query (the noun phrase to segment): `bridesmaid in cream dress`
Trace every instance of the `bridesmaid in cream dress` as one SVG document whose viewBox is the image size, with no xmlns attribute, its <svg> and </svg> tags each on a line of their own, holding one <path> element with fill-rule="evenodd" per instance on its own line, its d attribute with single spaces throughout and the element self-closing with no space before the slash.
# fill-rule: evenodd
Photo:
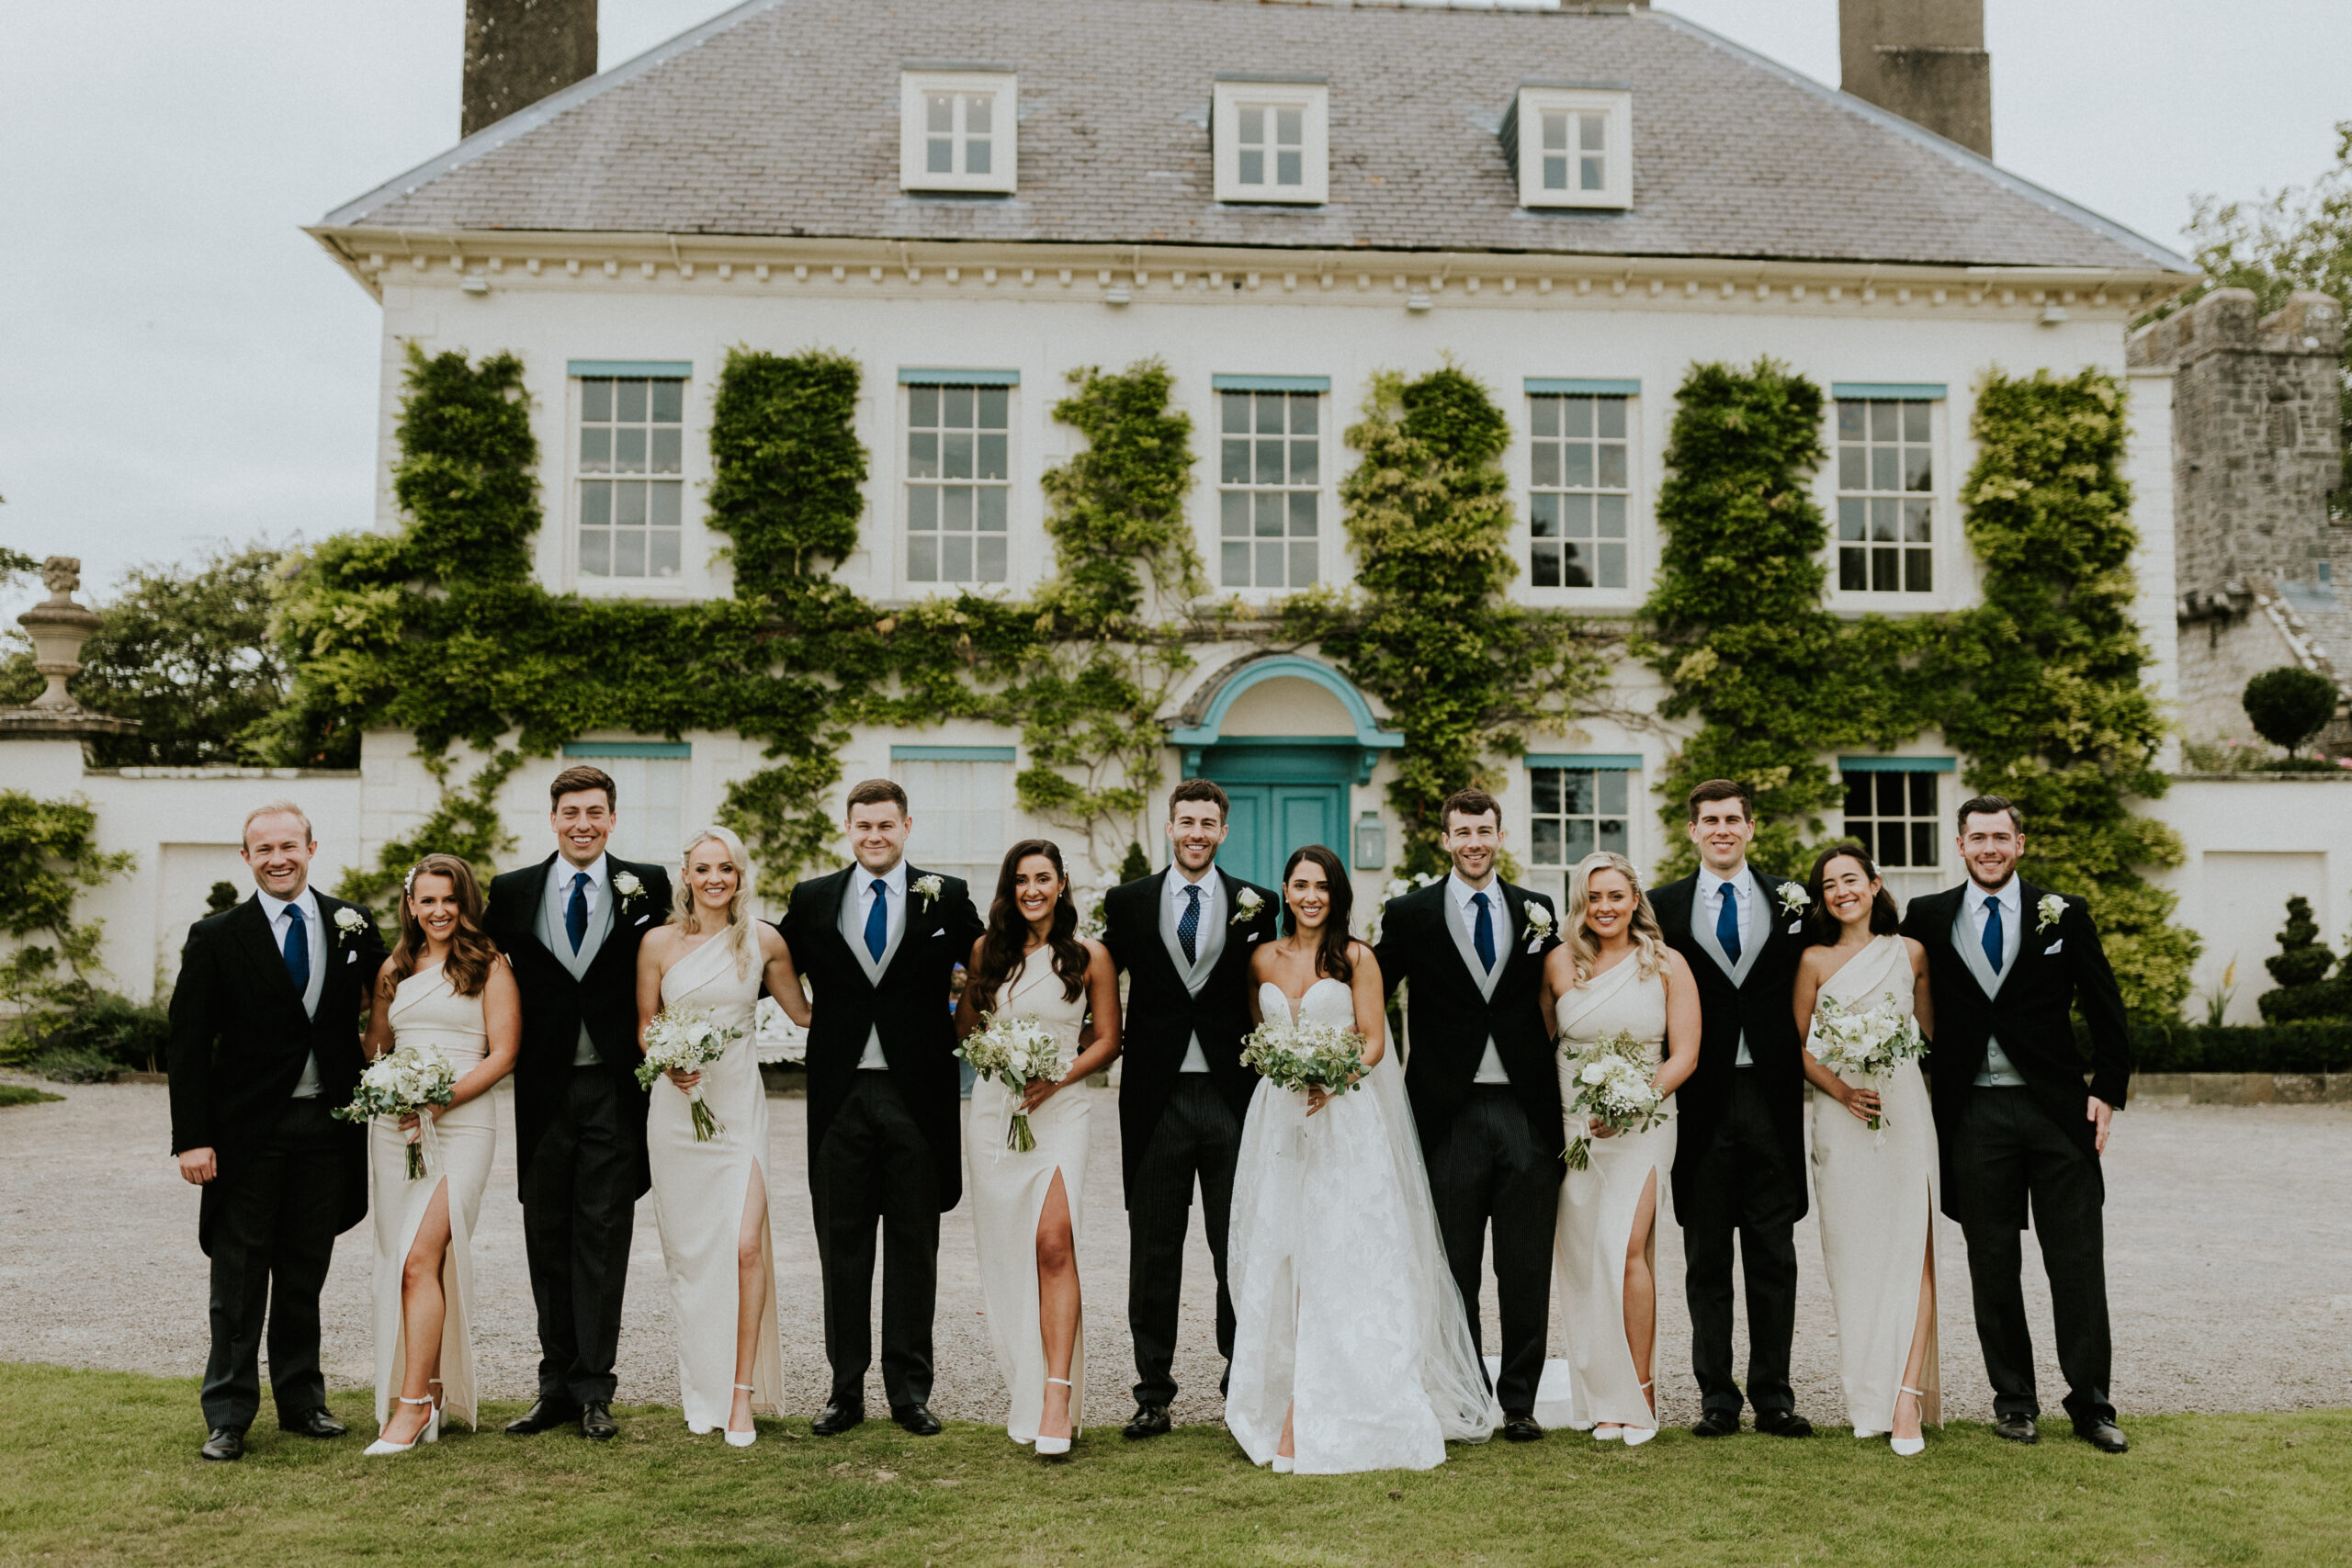
<svg viewBox="0 0 2352 1568">
<path fill-rule="evenodd" d="M 1013 845 L 1003 860 L 985 932 L 973 948 L 956 1021 L 959 1037 L 969 1036 L 992 1014 L 1037 1020 L 1059 1036 L 1069 1066 L 1058 1077 L 1032 1079 L 1017 1096 L 994 1077 L 976 1081 L 967 1111 L 967 1162 L 986 1315 L 995 1357 L 1009 1392 L 1008 1435 L 1044 1456 L 1068 1453 L 1082 1416 L 1085 1382 L 1080 1288 L 1074 1239 L 1082 1221 L 1091 1108 L 1083 1080 L 1106 1067 L 1121 1047 L 1116 974 L 1102 944 L 1076 936 L 1078 919 L 1061 853 L 1050 840 L 1026 840 Z M 1011 1117 L 1026 1114 L 1036 1147 L 1023 1153 L 1007 1146 Z"/>
<path fill-rule="evenodd" d="M 1566 1136 L 1590 1135 L 1589 1168 L 1566 1173 L 1558 1215 L 1555 1262 L 1571 1364 L 1569 1426 L 1635 1447 L 1656 1436 L 1655 1359 L 1657 1346 L 1656 1230 L 1659 1196 L 1674 1161 L 1677 1128 L 1671 1118 L 1645 1132 L 1610 1134 L 1568 1114 Z M 1546 958 L 1544 1004 L 1556 1024 L 1563 1105 L 1575 1098 L 1578 1051 L 1623 1032 L 1648 1047 L 1654 1086 L 1669 1098 L 1696 1066 L 1702 1036 L 1699 994 L 1683 959 L 1668 946 L 1633 865 L 1622 856 L 1602 852 L 1588 856 L 1571 873 L 1566 939 Z"/>
<path fill-rule="evenodd" d="M 372 1059 L 401 1046 L 436 1052 L 457 1075 L 451 1103 L 394 1123 L 379 1117 L 369 1126 L 369 1171 L 374 1247 L 372 1282 L 379 1437 L 368 1455 L 400 1454 L 436 1438 L 444 1418 L 475 1427 L 477 1403 L 470 1331 L 473 1292 L 469 1243 L 495 1153 L 497 1118 L 489 1092 L 513 1068 L 520 1039 L 519 992 L 504 961 L 481 929 L 484 899 L 469 866 L 456 856 L 432 853 L 410 872 L 401 906 L 401 938 L 376 977 L 365 1048 Z M 426 1175 L 412 1181 L 407 1175 L 407 1145 L 426 1144 Z"/>
<path fill-rule="evenodd" d="M 645 937 L 637 958 L 639 1031 L 665 1008 L 705 1011 L 721 1027 L 741 1032 L 700 1072 L 670 1071 L 651 1087 L 646 1132 L 652 1193 L 678 1338 L 682 1408 L 691 1433 L 723 1429 L 729 1446 L 747 1447 L 755 1440 L 754 1416 L 784 1416 L 781 1346 L 763 1162 L 770 1144 L 766 1096 L 755 1055 L 755 1010 L 763 988 L 804 1028 L 811 1013 L 782 935 L 752 916 L 753 871 L 738 839 L 726 829 L 711 826 L 687 842 L 669 921 Z M 695 1139 L 689 1097 L 702 1099 L 719 1124 L 709 1141 Z"/>
<path fill-rule="evenodd" d="M 1814 1088 L 1812 1147 L 1826 1269 L 1838 1321 L 1842 1378 L 1856 1438 L 1888 1434 L 1894 1452 L 1911 1458 L 1924 1450 L 1923 1425 L 1940 1425 L 1932 1227 L 1939 1195 L 1939 1148 L 1929 1096 L 1917 1059 L 1905 1060 L 1884 1080 L 1849 1081 L 1829 1071 L 1807 1050 L 1803 1069 Z M 1920 942 L 1896 934 L 1897 914 L 1866 851 L 1849 840 L 1823 854 L 1808 880 L 1816 944 L 1802 959 L 1793 993 L 1797 1026 L 1808 1039 L 1818 996 L 1833 996 L 1859 1010 L 1890 995 L 1931 1035 L 1933 1023 L 1926 960 Z M 1881 1131 L 1867 1128 L 1872 1115 L 1882 1115 Z"/>
</svg>

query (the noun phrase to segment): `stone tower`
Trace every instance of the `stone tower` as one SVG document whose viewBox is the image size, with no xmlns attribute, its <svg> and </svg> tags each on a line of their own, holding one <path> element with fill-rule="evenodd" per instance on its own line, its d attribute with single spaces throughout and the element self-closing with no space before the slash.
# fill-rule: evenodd
<svg viewBox="0 0 2352 1568">
<path fill-rule="evenodd" d="M 1915 122 L 1989 159 L 1992 155 L 1990 61 L 1984 47 L 1984 0 L 1839 0 L 1841 89 Z"/>
<path fill-rule="evenodd" d="M 469 136 L 597 72 L 597 0 L 467 0 L 463 62 L 461 136 Z"/>
</svg>

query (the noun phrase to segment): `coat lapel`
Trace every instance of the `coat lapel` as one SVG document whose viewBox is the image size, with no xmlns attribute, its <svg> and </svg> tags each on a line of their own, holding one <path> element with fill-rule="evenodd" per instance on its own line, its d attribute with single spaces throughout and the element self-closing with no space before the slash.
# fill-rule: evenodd
<svg viewBox="0 0 2352 1568">
<path fill-rule="evenodd" d="M 937 902 L 924 899 L 915 890 L 915 884 L 928 874 L 910 863 L 906 866 L 906 891 L 904 914 L 896 932 L 887 937 L 885 951 L 876 966 L 877 973 L 876 987 L 887 981 L 901 954 L 916 947 L 932 934 L 928 929 L 918 930 L 918 924 L 927 929 L 938 917 Z"/>
<path fill-rule="evenodd" d="M 262 911 L 258 892 L 241 907 L 235 922 L 239 943 L 245 949 L 249 963 L 262 975 L 263 982 L 282 998 L 300 1005 L 302 994 L 294 987 L 283 953 L 272 939 L 269 918 Z"/>
<path fill-rule="evenodd" d="M 509 930 L 518 943 L 526 943 L 549 963 L 560 968 L 560 961 L 538 937 L 537 927 L 545 903 L 547 882 L 558 857 L 551 853 L 538 867 L 537 874 L 530 882 L 530 908 L 526 917 L 513 923 Z"/>
</svg>

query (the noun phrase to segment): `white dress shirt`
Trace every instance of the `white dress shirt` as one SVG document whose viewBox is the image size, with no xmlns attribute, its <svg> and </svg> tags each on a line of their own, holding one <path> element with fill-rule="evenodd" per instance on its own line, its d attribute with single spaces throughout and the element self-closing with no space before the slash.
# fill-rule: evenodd
<svg viewBox="0 0 2352 1568">
<path fill-rule="evenodd" d="M 859 952 L 872 955 L 865 946 L 865 933 L 876 894 L 874 887 L 877 880 L 883 884 L 887 908 L 885 953 L 890 953 L 893 941 L 902 938 L 907 919 L 907 864 L 903 857 L 888 872 L 877 875 L 860 863 L 854 863 L 851 870 L 853 897 L 850 906 L 853 917 L 849 940 L 857 944 Z M 876 1026 L 869 1030 L 869 1036 L 857 1066 L 859 1070 L 888 1070 Z"/>
<path fill-rule="evenodd" d="M 1721 889 L 1728 886 L 1732 890 L 1742 955 L 1751 951 L 1758 924 L 1755 912 L 1761 892 L 1751 870 L 1743 862 L 1740 871 L 1727 880 L 1702 867 L 1699 873 L 1700 909 L 1695 918 L 1703 919 L 1710 932 L 1716 930 L 1723 897 Z M 1746 1067 L 1753 1065 L 1752 1055 L 1743 1030 L 1737 1043 L 1735 1066 Z"/>
<path fill-rule="evenodd" d="M 548 929 L 558 942 L 569 943 L 568 914 L 575 878 L 583 871 L 589 878 L 582 889 L 587 913 L 587 923 L 582 934 L 594 929 L 602 903 L 609 894 L 610 857 L 602 852 L 590 866 L 580 867 L 559 855 L 551 874 L 547 878 L 545 894 Z M 597 1066 L 602 1061 L 583 1020 L 575 1044 L 573 1066 Z"/>
<path fill-rule="evenodd" d="M 2014 873 L 1998 891 L 1989 894 L 1973 880 L 1968 885 L 1965 899 L 1970 930 L 1980 948 L 1989 917 L 1988 903 L 1998 903 L 2002 919 L 2002 961 L 1999 973 L 2005 978 L 2010 974 L 2021 949 L 2023 928 L 2020 882 Z M 1984 1065 L 1973 1081 L 1976 1087 L 2023 1087 L 2026 1083 L 1996 1040 L 1988 1034 Z"/>
<path fill-rule="evenodd" d="M 1165 879 L 1170 931 L 1177 930 L 1188 901 L 1185 889 L 1196 886 L 1201 888 L 1199 923 L 1194 952 L 1204 952 L 1213 932 L 1221 931 L 1226 916 L 1222 881 L 1211 863 L 1196 881 L 1179 864 L 1171 863 L 1170 874 Z M 1179 1071 L 1182 1073 L 1206 1074 L 1210 1069 L 1196 1032 L 1191 1036 Z"/>
<path fill-rule="evenodd" d="M 314 1017 L 322 989 L 327 960 L 327 941 L 324 924 L 315 896 L 307 886 L 291 901 L 279 899 L 259 889 L 256 896 L 268 922 L 273 946 L 284 953 L 290 910 L 299 908 L 304 922 L 309 950 L 309 979 L 302 999 L 306 1014 Z M 306 1056 L 304 1067 L 290 1098 L 304 1099 L 318 1098 L 322 1089 L 314 1052 Z"/>
<path fill-rule="evenodd" d="M 1482 891 L 1486 896 L 1495 948 L 1495 960 L 1498 967 L 1506 962 L 1514 936 L 1500 879 L 1491 876 L 1485 889 L 1476 888 L 1464 879 L 1458 870 L 1448 874 L 1447 888 L 1462 916 L 1466 931 L 1476 935 L 1478 911 L 1471 900 Z M 1510 1081 L 1494 1040 L 1489 1035 L 1473 1083 L 1483 1085 L 1507 1085 Z"/>
</svg>

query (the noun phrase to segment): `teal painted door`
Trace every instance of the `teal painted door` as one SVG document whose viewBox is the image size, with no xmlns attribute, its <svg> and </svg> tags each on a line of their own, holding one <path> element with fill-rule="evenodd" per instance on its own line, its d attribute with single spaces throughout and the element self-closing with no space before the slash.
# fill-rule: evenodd
<svg viewBox="0 0 2352 1568">
<path fill-rule="evenodd" d="M 1274 887 L 1291 851 L 1303 845 L 1321 843 L 1345 855 L 1340 840 L 1344 818 L 1344 786 L 1325 784 L 1219 783 L 1227 792 L 1232 808 L 1227 839 L 1218 861 L 1232 874 L 1263 886 Z"/>
</svg>

